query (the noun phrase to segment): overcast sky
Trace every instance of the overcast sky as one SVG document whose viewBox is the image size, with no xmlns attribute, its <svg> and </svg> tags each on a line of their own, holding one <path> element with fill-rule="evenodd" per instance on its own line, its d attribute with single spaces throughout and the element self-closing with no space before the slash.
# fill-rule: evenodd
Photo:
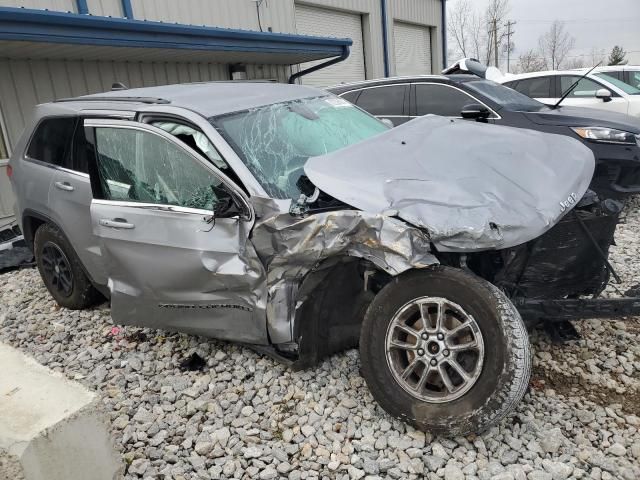
<svg viewBox="0 0 640 480">
<path fill-rule="evenodd" d="M 575 48 L 569 55 L 585 55 L 585 60 L 590 61 L 592 48 L 604 49 L 608 55 L 614 45 L 620 45 L 628 52 L 627 58 L 630 64 L 640 65 L 640 0 L 509 0 L 510 6 L 509 19 L 517 22 L 513 39 L 516 49 L 512 56 L 512 66 L 520 53 L 537 48 L 540 35 L 548 29 L 555 19 L 564 21 L 566 30 L 575 38 Z M 479 10 L 483 10 L 489 0 L 472 0 L 472 4 Z M 460 0 L 447 0 L 447 8 L 452 8 Z"/>
</svg>

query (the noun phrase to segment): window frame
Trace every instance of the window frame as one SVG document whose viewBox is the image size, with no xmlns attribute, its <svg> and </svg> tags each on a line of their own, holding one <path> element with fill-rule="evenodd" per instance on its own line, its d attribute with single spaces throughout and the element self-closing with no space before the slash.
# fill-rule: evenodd
<svg viewBox="0 0 640 480">
<path fill-rule="evenodd" d="M 425 115 L 417 115 L 417 90 L 415 87 L 418 85 L 437 85 L 455 89 L 474 100 L 474 101 L 488 109 L 491 113 L 487 120 L 499 120 L 503 118 L 491 107 L 484 101 L 480 100 L 474 95 L 454 85 L 442 82 L 425 81 L 411 82 L 411 92 L 410 96 L 411 100 L 410 118 L 417 118 Z M 451 118 L 462 119 L 460 115 L 455 117 L 444 117 L 447 118 Z"/>
<path fill-rule="evenodd" d="M 96 197 L 96 191 L 104 198 L 98 175 L 98 152 L 95 137 L 95 128 L 111 128 L 140 131 L 156 135 L 171 143 L 177 148 L 183 151 L 195 160 L 205 169 L 221 180 L 224 185 L 236 198 L 242 202 L 243 209 L 248 213 L 239 218 L 250 222 L 255 219 L 255 213 L 245 193 L 228 177 L 210 162 L 190 147 L 169 133 L 161 129 L 145 123 L 133 121 L 106 119 L 84 118 L 83 123 L 88 141 L 93 144 L 96 155 L 89 164 L 89 175 L 91 183 L 93 201 L 103 204 L 116 205 L 151 210 L 169 211 L 187 214 L 206 215 L 212 215 L 212 210 L 187 207 L 176 205 L 156 203 L 137 202 L 125 200 L 114 200 Z"/>
<path fill-rule="evenodd" d="M 343 92 L 339 96 L 356 91 L 359 92 L 354 105 L 364 111 L 378 118 L 403 118 L 409 116 L 410 104 L 409 98 L 410 82 L 395 82 L 393 83 L 388 83 L 363 87 L 358 89 L 354 89 L 347 92 Z M 375 114 L 368 111 L 358 104 L 363 92 L 371 89 L 392 87 L 393 86 L 401 86 L 405 88 L 402 105 L 402 114 Z"/>
<path fill-rule="evenodd" d="M 0 142 L 2 142 L 6 151 L 6 157 L 0 156 L 0 166 L 4 165 L 11 158 L 12 154 L 12 149 L 10 144 L 2 109 L 0 105 Z"/>
</svg>

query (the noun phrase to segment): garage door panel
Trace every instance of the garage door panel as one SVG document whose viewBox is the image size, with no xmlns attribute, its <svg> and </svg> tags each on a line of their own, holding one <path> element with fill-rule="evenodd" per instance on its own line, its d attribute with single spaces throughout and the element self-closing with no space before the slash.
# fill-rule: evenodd
<svg viewBox="0 0 640 480">
<path fill-rule="evenodd" d="M 431 39 L 429 27 L 400 22 L 394 22 L 394 35 L 396 75 L 401 76 L 406 76 L 428 74 L 432 74 L 431 65 Z"/>
<path fill-rule="evenodd" d="M 302 84 L 318 86 L 327 86 L 347 82 L 365 80 L 365 65 L 361 15 L 321 8 L 302 5 L 296 5 L 296 25 L 298 34 L 342 38 L 351 38 L 353 42 L 348 59 L 333 66 L 322 69 L 301 78 Z M 300 65 L 301 70 L 327 61 L 326 60 L 308 62 Z"/>
</svg>

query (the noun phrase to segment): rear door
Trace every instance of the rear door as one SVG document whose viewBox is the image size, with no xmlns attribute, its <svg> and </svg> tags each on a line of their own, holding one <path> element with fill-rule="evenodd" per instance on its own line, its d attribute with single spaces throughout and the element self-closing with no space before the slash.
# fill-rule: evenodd
<svg viewBox="0 0 640 480">
<path fill-rule="evenodd" d="M 408 101 L 409 83 L 402 83 L 400 84 L 385 85 L 368 87 L 361 89 L 356 101 L 356 105 L 371 114 L 381 119 L 388 119 L 396 126 L 406 122 L 411 118 L 408 111 Z M 352 95 L 354 93 L 348 92 Z"/>
<path fill-rule="evenodd" d="M 264 310 L 255 307 L 264 303 L 264 271 L 248 238 L 253 224 L 253 213 L 243 193 L 222 173 L 193 150 L 168 133 L 153 126 L 135 122 L 108 120 L 85 120 L 86 131 L 96 149 L 95 162 L 89 167 L 94 198 L 91 203 L 91 217 L 94 234 L 99 238 L 106 266 L 113 318 L 118 323 L 181 331 L 219 338 L 262 344 L 267 344 Z M 243 213 L 212 218 L 213 207 L 224 199 L 231 195 Z"/>
<path fill-rule="evenodd" d="M 508 86 L 523 94 L 528 96 L 548 105 L 552 105 L 557 102 L 555 90 L 555 77 L 550 75 L 537 77 L 520 79 L 516 82 L 508 82 Z"/>
</svg>

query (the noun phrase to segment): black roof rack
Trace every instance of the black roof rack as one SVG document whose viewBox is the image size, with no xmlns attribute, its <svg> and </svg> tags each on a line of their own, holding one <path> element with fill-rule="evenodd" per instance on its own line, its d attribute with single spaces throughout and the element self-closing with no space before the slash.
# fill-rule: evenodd
<svg viewBox="0 0 640 480">
<path fill-rule="evenodd" d="M 135 103 L 158 104 L 167 104 L 171 103 L 169 100 L 161 98 L 151 97 L 140 97 L 118 96 L 89 96 L 83 97 L 67 98 L 55 100 L 55 102 L 81 102 L 85 101 L 106 102 L 126 102 Z"/>
</svg>

